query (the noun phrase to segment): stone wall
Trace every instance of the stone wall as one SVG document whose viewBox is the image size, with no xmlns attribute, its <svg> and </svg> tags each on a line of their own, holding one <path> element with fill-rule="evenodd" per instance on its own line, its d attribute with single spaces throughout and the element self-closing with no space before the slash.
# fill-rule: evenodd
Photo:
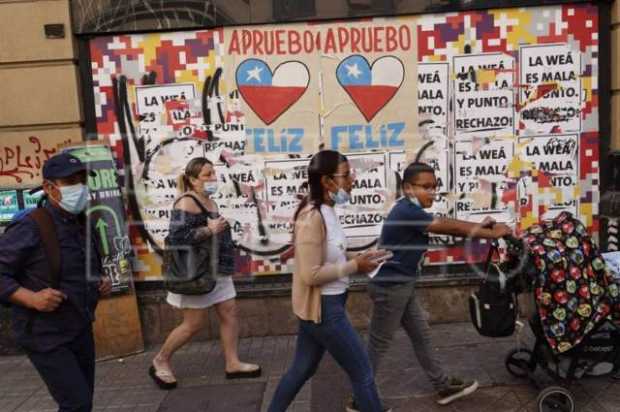
<svg viewBox="0 0 620 412">
<path fill-rule="evenodd" d="M 4 190 L 8 188 L 24 189 L 37 186 L 41 180 L 39 171 L 42 164 L 52 153 L 58 144 L 81 141 L 83 134 L 81 126 L 83 120 L 78 79 L 76 46 L 71 30 L 68 0 L 23 1 L 0 2 L 0 102 L 0 188 Z M 49 25 L 55 25 L 60 31 L 49 31 Z M 65 35 L 59 35 L 63 30 Z"/>
<path fill-rule="evenodd" d="M 244 290 L 240 286 L 237 301 L 240 323 L 240 335 L 244 337 L 295 334 L 297 330 L 297 323 L 291 309 L 290 292 L 284 290 L 261 294 Z M 417 292 L 423 307 L 427 310 L 431 322 L 436 323 L 469 321 L 468 304 L 467 300 L 474 287 L 472 279 L 460 281 L 422 284 Z M 146 346 L 163 342 L 168 333 L 181 321 L 180 311 L 176 310 L 166 303 L 164 290 L 138 292 L 138 298 L 145 343 Z M 365 286 L 355 286 L 350 289 L 348 304 L 348 312 L 354 326 L 359 330 L 364 330 L 368 327 L 371 305 Z M 219 334 L 217 317 L 214 311 L 209 311 L 208 326 L 195 338 L 201 340 L 218 338 Z"/>
<path fill-rule="evenodd" d="M 47 0 L 43 1 L 21 0 L 15 1 L 0 1 L 0 110 L 0 190 L 13 189 L 29 189 L 41 183 L 40 170 L 42 164 L 53 152 L 58 144 L 81 141 L 83 136 L 81 125 L 83 119 L 79 94 L 76 46 L 71 30 L 68 0 Z M 0 355 L 15 353 L 15 346 L 10 334 L 10 310 L 0 306 Z M 46 34 L 45 25 L 63 25 L 64 37 Z"/>
</svg>

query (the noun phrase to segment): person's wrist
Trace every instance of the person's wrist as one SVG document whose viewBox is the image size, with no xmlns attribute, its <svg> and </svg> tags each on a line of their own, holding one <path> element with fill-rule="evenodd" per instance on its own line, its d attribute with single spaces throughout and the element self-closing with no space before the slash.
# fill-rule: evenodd
<svg viewBox="0 0 620 412">
<path fill-rule="evenodd" d="M 470 232 L 469 236 L 472 238 L 491 238 L 493 233 L 489 230 L 478 226 L 478 227 L 474 228 L 474 230 Z"/>
<path fill-rule="evenodd" d="M 29 292 L 27 296 L 25 300 L 25 301 L 27 308 L 31 309 L 38 310 L 37 305 L 36 292 Z"/>
<path fill-rule="evenodd" d="M 353 262 L 355 267 L 354 272 L 358 272 L 360 268 L 360 263 L 361 255 L 358 255 L 352 259 Z"/>
<path fill-rule="evenodd" d="M 475 238 L 478 237 L 484 237 L 485 233 L 484 234 L 485 230 L 480 227 L 479 223 L 475 223 L 466 230 L 464 232 L 465 237 Z"/>
</svg>

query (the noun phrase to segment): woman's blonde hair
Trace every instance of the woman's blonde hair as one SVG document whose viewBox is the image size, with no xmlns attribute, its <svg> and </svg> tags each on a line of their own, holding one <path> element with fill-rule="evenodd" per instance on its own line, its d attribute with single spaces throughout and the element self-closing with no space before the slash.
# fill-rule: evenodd
<svg viewBox="0 0 620 412">
<path fill-rule="evenodd" d="M 197 178 L 202 170 L 203 167 L 207 164 L 213 166 L 213 163 L 209 160 L 205 158 L 201 157 L 197 157 L 190 160 L 186 166 L 184 173 L 178 176 L 177 181 L 177 185 L 178 193 L 181 194 L 186 192 L 192 190 L 192 186 L 190 181 L 190 177 Z"/>
</svg>

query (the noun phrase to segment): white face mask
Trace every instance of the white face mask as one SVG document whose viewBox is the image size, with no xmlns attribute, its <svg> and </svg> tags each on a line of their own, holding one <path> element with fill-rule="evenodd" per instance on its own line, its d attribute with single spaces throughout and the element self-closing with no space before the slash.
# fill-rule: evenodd
<svg viewBox="0 0 620 412">
<path fill-rule="evenodd" d="M 78 214 L 84 211 L 88 203 L 89 194 L 88 187 L 81 183 L 73 185 L 57 187 L 60 192 L 62 197 L 59 204 L 63 209 L 72 214 Z"/>
<path fill-rule="evenodd" d="M 217 181 L 208 181 L 204 183 L 203 188 L 205 194 L 210 195 L 216 193 L 218 189 L 218 185 Z"/>
<path fill-rule="evenodd" d="M 415 196 L 407 196 L 410 201 L 415 205 L 421 208 L 422 206 L 418 198 L 414 195 Z"/>
</svg>

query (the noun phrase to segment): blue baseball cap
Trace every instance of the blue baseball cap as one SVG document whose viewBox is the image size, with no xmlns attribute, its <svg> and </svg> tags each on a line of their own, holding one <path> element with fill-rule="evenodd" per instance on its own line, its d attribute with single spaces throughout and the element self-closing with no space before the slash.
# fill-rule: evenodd
<svg viewBox="0 0 620 412">
<path fill-rule="evenodd" d="M 60 153 L 53 156 L 46 161 L 43 166 L 42 172 L 44 180 L 65 178 L 79 172 L 87 172 L 88 175 L 93 176 L 96 174 L 92 171 L 87 169 L 87 166 L 78 158 L 68 153 Z"/>
</svg>

